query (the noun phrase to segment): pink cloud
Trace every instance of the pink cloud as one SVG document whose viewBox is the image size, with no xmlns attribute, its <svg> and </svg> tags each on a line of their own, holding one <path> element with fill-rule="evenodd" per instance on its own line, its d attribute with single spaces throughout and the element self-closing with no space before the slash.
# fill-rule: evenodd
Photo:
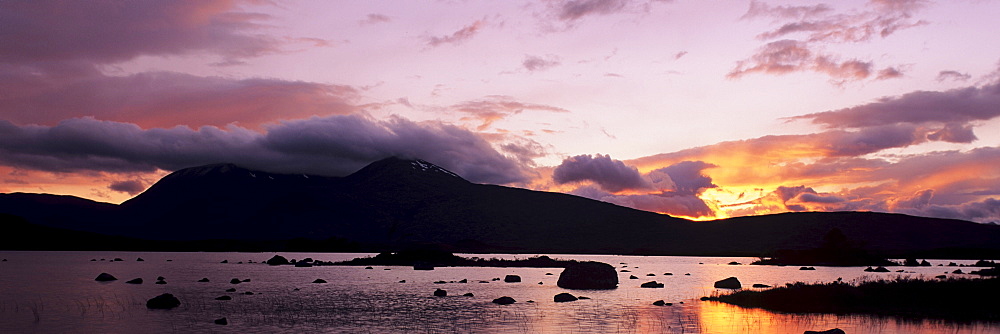
<svg viewBox="0 0 1000 334">
<path fill-rule="evenodd" d="M 938 75 L 936 80 L 939 82 L 948 81 L 966 81 L 970 79 L 972 75 L 951 70 L 947 70 L 943 71 L 940 71 Z"/>
<path fill-rule="evenodd" d="M 561 1 L 557 3 L 558 13 L 558 18 L 562 20 L 573 21 L 589 15 L 604 15 L 618 12 L 624 9 L 628 2 L 623 0 L 569 0 L 567 1 Z"/>
<path fill-rule="evenodd" d="M 781 40 L 766 44 L 757 53 L 748 59 L 737 62 L 736 67 L 726 76 L 731 79 L 737 79 L 752 73 L 758 73 L 778 75 L 806 71 L 811 71 L 825 74 L 836 80 L 845 81 L 853 81 L 865 79 L 871 76 L 873 69 L 873 63 L 856 60 L 839 61 L 830 55 L 818 54 L 812 51 L 808 43 L 792 40 Z"/>
<path fill-rule="evenodd" d="M 386 23 L 391 21 L 391 17 L 381 14 L 371 13 L 373 14 L 368 14 L 364 20 L 359 21 L 359 24 L 366 25 L 373 24 Z"/>
<path fill-rule="evenodd" d="M 996 83 L 979 87 L 968 87 L 941 92 L 927 91 L 917 91 L 894 97 L 885 97 L 875 102 L 848 108 L 804 115 L 790 118 L 808 120 L 831 127 L 863 127 L 893 124 L 902 122 L 918 124 L 928 122 L 953 123 L 965 123 L 977 120 L 988 120 L 1000 116 L 1000 84 Z"/>
<path fill-rule="evenodd" d="M 103 119 L 135 123 L 145 127 L 158 127 L 182 124 L 192 126 L 211 125 L 220 126 L 235 122 L 247 126 L 255 126 L 280 119 L 289 119 L 350 113 L 358 109 L 353 105 L 358 93 L 353 87 L 335 85 L 265 79 L 248 79 L 238 80 L 213 77 L 202 77 L 170 72 L 150 72 L 121 77 L 96 74 L 62 80 L 38 80 L 29 73 L 15 73 L 0 83 L 0 88 L 11 87 L 14 93 L 0 97 L 0 112 L 7 114 L 6 120 L 24 124 L 54 124 L 66 118 L 88 115 Z"/>
<path fill-rule="evenodd" d="M 561 64 L 558 57 L 551 55 L 543 57 L 536 56 L 530 55 L 526 55 L 524 60 L 521 65 L 530 72 L 543 71 L 557 66 Z"/>
<path fill-rule="evenodd" d="M 176 1 L 130 2 L 96 1 L 89 2 L 61 1 L 26 2 L 10 1 L 0 2 L 0 21 L 4 22 L 4 29 L 0 30 L 0 45 L 9 46 L 0 49 L 0 60 L 18 63 L 35 63 L 76 59 L 96 63 L 113 63 L 127 60 L 143 55 L 178 55 L 196 52 L 207 52 L 231 61 L 280 51 L 283 41 L 263 35 L 247 33 L 265 28 L 263 22 L 270 18 L 265 14 L 242 12 L 238 9 L 239 2 L 227 0 L 209 0 L 205 1 Z"/>
<path fill-rule="evenodd" d="M 111 190 L 126 193 L 130 195 L 135 195 L 142 192 L 146 189 L 146 185 L 142 182 L 137 180 L 125 180 L 111 183 L 108 187 Z"/>
<path fill-rule="evenodd" d="M 469 119 L 474 119 L 482 122 L 478 129 L 481 131 L 491 126 L 494 122 L 522 112 L 526 110 L 553 112 L 568 112 L 568 110 L 552 106 L 522 102 L 516 100 L 508 96 L 493 95 L 495 96 L 488 96 L 482 99 L 464 102 L 450 106 L 449 109 L 455 110 L 465 114 L 469 115 Z"/>
<path fill-rule="evenodd" d="M 460 29 L 449 35 L 431 37 L 427 39 L 427 44 L 432 47 L 436 47 L 445 44 L 460 44 L 474 37 L 485 24 L 484 20 L 478 20 Z"/>
<path fill-rule="evenodd" d="M 578 155 L 566 159 L 553 171 L 553 180 L 558 184 L 562 184 L 585 181 L 592 181 L 608 192 L 617 192 L 628 189 L 647 189 L 653 186 L 640 175 L 637 169 L 626 165 L 621 161 L 612 159 L 607 155 L 598 154 L 593 156 L 589 155 Z"/>
</svg>

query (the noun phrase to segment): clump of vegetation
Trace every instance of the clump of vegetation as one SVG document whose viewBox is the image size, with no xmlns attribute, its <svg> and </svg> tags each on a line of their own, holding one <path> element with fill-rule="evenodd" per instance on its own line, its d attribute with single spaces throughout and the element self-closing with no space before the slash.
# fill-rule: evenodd
<svg viewBox="0 0 1000 334">
<path fill-rule="evenodd" d="M 780 250 L 772 257 L 760 259 L 750 264 L 759 265 L 784 265 L 809 266 L 893 266 L 898 264 L 871 253 L 849 241 L 840 229 L 834 228 L 824 236 L 820 247 L 811 249 L 799 250 Z"/>
<path fill-rule="evenodd" d="M 871 314 L 921 318 L 936 318 L 954 320 L 970 320 L 1000 321 L 1000 304 L 995 302 L 1000 296 L 1000 278 L 983 279 L 954 278 L 939 280 L 927 280 L 919 278 L 898 277 L 894 279 L 867 279 L 849 283 L 838 281 L 827 283 L 808 284 L 799 282 L 761 291 L 745 290 L 703 298 L 703 300 L 719 301 L 744 307 L 761 308 L 780 312 L 801 313 Z"/>
</svg>

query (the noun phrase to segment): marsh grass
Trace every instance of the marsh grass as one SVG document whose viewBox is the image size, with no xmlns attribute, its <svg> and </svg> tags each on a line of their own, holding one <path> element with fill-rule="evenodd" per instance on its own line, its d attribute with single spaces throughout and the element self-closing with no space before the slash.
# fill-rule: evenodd
<svg viewBox="0 0 1000 334">
<path fill-rule="evenodd" d="M 1000 322 L 1000 304 L 995 303 L 1000 297 L 1000 279 L 974 279 L 964 278 L 930 279 L 899 276 L 888 279 L 863 278 L 849 282 L 836 281 L 827 283 L 790 283 L 783 286 L 760 291 L 744 290 L 728 293 L 717 293 L 706 299 L 742 306 L 791 313 L 823 313 L 881 315 L 922 320 L 928 318 L 961 321 L 981 321 Z"/>
</svg>

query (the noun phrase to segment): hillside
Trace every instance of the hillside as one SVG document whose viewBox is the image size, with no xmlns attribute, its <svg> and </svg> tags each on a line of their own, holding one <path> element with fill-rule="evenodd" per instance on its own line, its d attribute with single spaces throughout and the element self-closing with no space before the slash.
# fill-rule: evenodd
<svg viewBox="0 0 1000 334">
<path fill-rule="evenodd" d="M 395 249 L 432 244 L 458 251 L 475 252 L 657 254 L 688 255 L 763 255 L 779 249 L 801 249 L 815 247 L 824 234 L 837 227 L 855 244 L 890 255 L 923 254 L 930 256 L 945 251 L 972 257 L 1000 253 L 1000 227 L 963 221 L 866 212 L 810 212 L 736 218 L 706 222 L 695 222 L 565 194 L 470 183 L 454 173 L 426 161 L 389 158 L 375 162 L 346 177 L 267 173 L 230 164 L 217 164 L 184 169 L 171 173 L 141 194 L 118 206 L 71 197 L 40 194 L 0 194 L 0 212 L 20 216 L 37 225 L 151 240 L 234 240 L 238 241 L 287 240 L 297 238 L 354 242 L 368 249 Z"/>
</svg>

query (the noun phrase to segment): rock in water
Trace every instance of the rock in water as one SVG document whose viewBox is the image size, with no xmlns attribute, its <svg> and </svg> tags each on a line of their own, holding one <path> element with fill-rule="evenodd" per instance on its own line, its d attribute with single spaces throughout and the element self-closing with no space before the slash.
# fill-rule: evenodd
<svg viewBox="0 0 1000 334">
<path fill-rule="evenodd" d="M 663 283 L 659 283 L 656 281 L 649 281 L 651 282 L 647 282 L 640 285 L 640 287 L 645 288 L 663 288 L 664 286 L 664 284 Z"/>
<path fill-rule="evenodd" d="M 846 334 L 846 332 L 838 328 L 828 330 L 824 331 L 805 331 L 804 334 Z"/>
<path fill-rule="evenodd" d="M 174 308 L 180 305 L 179 299 L 168 293 L 164 293 L 147 301 L 146 306 L 150 309 L 169 309 Z"/>
<path fill-rule="evenodd" d="M 207 278 L 203 278 L 197 281 L 198 282 L 209 282 L 211 281 Z"/>
<path fill-rule="evenodd" d="M 665 304 L 666 303 L 662 300 L 656 300 L 658 301 L 654 301 L 652 304 L 656 306 L 664 306 Z"/>
<path fill-rule="evenodd" d="M 447 295 L 447 294 L 446 290 L 438 289 L 436 289 L 433 294 L 434 296 L 439 297 L 446 297 Z"/>
<path fill-rule="evenodd" d="M 606 263 L 591 261 L 570 264 L 562 271 L 557 282 L 558 287 L 569 289 L 617 289 L 618 277 L 614 267 Z"/>
<path fill-rule="evenodd" d="M 230 282 L 232 284 L 240 284 L 241 282 L 242 281 L 237 278 L 233 278 Z"/>
<path fill-rule="evenodd" d="M 214 320 L 214 323 L 220 325 L 227 325 L 228 323 L 228 322 L 227 318 L 224 317 L 219 319 Z"/>
<path fill-rule="evenodd" d="M 223 296 L 216 297 L 215 300 L 232 300 L 232 297 L 227 295 L 223 295 Z"/>
<path fill-rule="evenodd" d="M 561 293 L 554 296 L 554 302 L 560 303 L 561 302 L 569 302 L 578 300 L 578 298 L 568 293 Z"/>
<path fill-rule="evenodd" d="M 313 283 L 319 284 L 326 283 L 328 282 L 322 279 L 317 279 L 312 282 Z"/>
<path fill-rule="evenodd" d="M 506 275 L 504 279 L 504 282 L 510 283 L 515 282 L 521 282 L 521 277 L 517 275 Z"/>
<path fill-rule="evenodd" d="M 131 284 L 142 284 L 143 282 L 142 278 L 135 278 L 135 279 L 127 281 L 126 283 Z"/>
<path fill-rule="evenodd" d="M 741 289 L 741 284 L 736 277 L 731 277 L 726 279 L 715 282 L 714 285 L 715 288 L 734 289 Z"/>
<path fill-rule="evenodd" d="M 269 265 L 285 265 L 289 264 L 289 261 L 284 257 L 279 255 L 275 255 L 270 259 L 264 262 L 268 264 Z"/>
<path fill-rule="evenodd" d="M 117 278 L 110 274 L 106 273 L 100 273 L 95 279 L 95 281 L 112 281 L 117 280 Z"/>
<path fill-rule="evenodd" d="M 507 305 L 512 304 L 516 302 L 517 301 L 512 298 L 507 296 L 502 296 L 504 297 L 497 298 L 492 301 L 494 303 L 502 305 Z"/>
</svg>

